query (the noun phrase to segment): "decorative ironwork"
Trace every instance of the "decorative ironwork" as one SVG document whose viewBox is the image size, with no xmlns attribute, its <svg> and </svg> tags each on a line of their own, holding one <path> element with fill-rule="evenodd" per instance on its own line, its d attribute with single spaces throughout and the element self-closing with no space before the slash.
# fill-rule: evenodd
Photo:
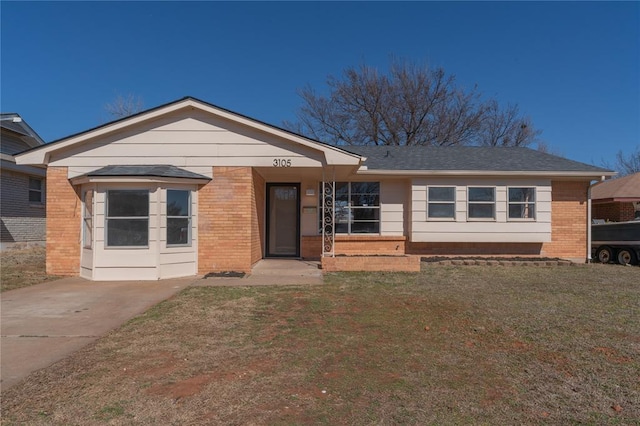
<svg viewBox="0 0 640 426">
<path fill-rule="evenodd" d="M 332 257 L 334 256 L 334 239 L 335 233 L 334 212 L 335 182 L 329 182 L 323 181 L 322 186 L 322 240 L 323 248 L 322 255 L 323 257 L 327 256 Z"/>
</svg>

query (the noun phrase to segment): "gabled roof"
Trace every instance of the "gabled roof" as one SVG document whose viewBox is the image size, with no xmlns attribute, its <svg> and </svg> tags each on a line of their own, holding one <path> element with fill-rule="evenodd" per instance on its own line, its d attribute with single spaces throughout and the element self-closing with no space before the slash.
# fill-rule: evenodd
<svg viewBox="0 0 640 426">
<path fill-rule="evenodd" d="M 26 122 L 18 113 L 0 113 L 0 127 L 18 134 L 23 137 L 22 139 L 31 147 L 35 147 L 43 145 L 45 143 L 42 139 Z"/>
<path fill-rule="evenodd" d="M 49 156 L 52 152 L 81 144 L 92 138 L 105 136 L 137 124 L 149 121 L 174 112 L 191 108 L 199 110 L 287 140 L 323 152 L 328 164 L 340 164 L 359 165 L 361 159 L 358 155 L 352 154 L 337 147 L 320 142 L 292 132 L 206 102 L 192 97 L 186 97 L 121 119 L 116 120 L 94 128 L 24 151 L 17 155 L 18 162 L 24 164 L 47 164 Z"/>
<path fill-rule="evenodd" d="M 640 201 L 640 172 L 625 177 L 609 180 L 595 184 L 591 189 L 591 196 L 593 200 L 608 201 Z"/>
<path fill-rule="evenodd" d="M 471 146 L 457 147 L 408 146 L 345 146 L 344 149 L 367 158 L 364 165 L 369 173 L 400 172 L 409 174 L 418 173 L 422 174 L 434 172 L 454 172 L 458 174 L 485 174 L 490 172 L 540 174 L 566 174 L 576 176 L 604 176 L 614 175 L 612 171 L 523 147 L 479 147 Z"/>
</svg>

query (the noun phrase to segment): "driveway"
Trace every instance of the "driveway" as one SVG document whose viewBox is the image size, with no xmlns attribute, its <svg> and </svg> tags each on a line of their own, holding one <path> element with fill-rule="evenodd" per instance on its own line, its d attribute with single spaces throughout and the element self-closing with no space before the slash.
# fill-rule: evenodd
<svg viewBox="0 0 640 426">
<path fill-rule="evenodd" d="M 57 362 L 158 303 L 172 296 L 195 281 L 197 277 L 152 281 L 130 281 L 108 282 L 87 281 L 81 278 L 73 277 L 5 292 L 1 296 L 0 387 L 4 390 L 17 383 L 33 372 Z"/>
</svg>

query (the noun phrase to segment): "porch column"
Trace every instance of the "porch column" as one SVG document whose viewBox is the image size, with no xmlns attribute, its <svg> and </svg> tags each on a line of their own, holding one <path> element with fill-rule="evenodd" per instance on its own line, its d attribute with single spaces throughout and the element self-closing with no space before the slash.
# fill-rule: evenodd
<svg viewBox="0 0 640 426">
<path fill-rule="evenodd" d="M 323 175 L 322 192 L 322 257 L 334 257 L 335 253 L 334 248 L 335 227 L 334 218 L 335 181 L 335 177 L 330 181 L 326 181 Z"/>
</svg>

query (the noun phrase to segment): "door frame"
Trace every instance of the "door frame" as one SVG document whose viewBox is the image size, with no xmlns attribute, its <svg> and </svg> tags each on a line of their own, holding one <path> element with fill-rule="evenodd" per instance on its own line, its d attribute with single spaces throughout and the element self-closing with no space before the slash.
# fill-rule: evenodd
<svg viewBox="0 0 640 426">
<path fill-rule="evenodd" d="M 300 256 L 301 243 L 300 239 L 301 231 L 300 233 L 301 221 L 301 211 L 300 204 L 301 204 L 300 195 L 301 183 L 283 182 L 268 182 L 266 185 L 266 205 L 265 220 L 266 224 L 265 228 L 265 257 L 270 258 L 299 258 Z M 270 225 L 271 215 L 270 211 L 271 203 L 271 187 L 286 186 L 295 187 L 297 196 L 296 209 L 296 250 L 295 254 L 287 255 L 271 254 L 269 250 L 270 237 Z"/>
</svg>

